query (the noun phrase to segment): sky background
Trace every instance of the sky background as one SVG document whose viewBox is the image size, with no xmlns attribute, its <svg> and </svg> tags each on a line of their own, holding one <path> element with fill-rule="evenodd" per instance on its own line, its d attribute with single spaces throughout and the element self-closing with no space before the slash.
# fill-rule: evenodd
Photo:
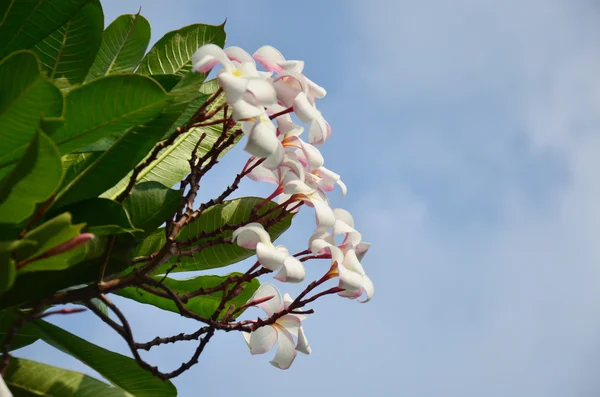
<svg viewBox="0 0 600 397">
<path fill-rule="evenodd" d="M 275 396 L 285 392 L 288 396 L 547 397 L 593 397 L 600 395 L 600 167 L 600 4 L 593 0 L 459 1 L 402 1 L 398 0 L 273 2 L 263 1 L 103 0 L 107 24 L 120 14 L 140 12 L 151 22 L 154 42 L 167 32 L 197 22 L 219 24 L 227 17 L 227 44 L 241 46 L 251 53 L 264 44 L 275 45 L 287 58 L 306 60 L 305 74 L 329 90 L 319 107 L 333 128 L 333 136 L 322 149 L 327 167 L 341 174 L 350 191 L 344 200 L 334 191 L 333 203 L 351 211 L 364 238 L 374 244 L 362 263 L 377 287 L 374 299 L 366 305 L 332 296 L 314 303 L 315 314 L 303 324 L 314 353 L 310 356 L 299 355 L 289 371 L 280 371 L 268 364 L 271 355 L 251 356 L 240 334 L 216 334 L 202 356 L 200 363 L 174 381 L 181 396 L 219 396 L 243 392 L 248 395 Z M 139 340 L 196 329 L 193 321 L 114 298 L 131 320 Z M 99 320 L 87 314 L 52 319 L 81 337 L 126 354 L 125 343 Z M 246 161 L 240 145 L 218 165 L 204 186 L 202 201 L 221 191 Z M 75 360 L 39 342 L 19 352 L 22 356 L 93 374 Z M 282 241 L 292 250 L 302 250 L 314 226 L 311 212 L 306 208 Z M 146 355 L 164 370 L 172 370 L 189 357 L 194 345 L 180 344 Z M 270 187 L 246 181 L 241 194 L 267 194 Z M 326 263 L 308 263 L 309 277 L 323 273 Z M 278 284 L 285 293 L 299 290 Z"/>
</svg>

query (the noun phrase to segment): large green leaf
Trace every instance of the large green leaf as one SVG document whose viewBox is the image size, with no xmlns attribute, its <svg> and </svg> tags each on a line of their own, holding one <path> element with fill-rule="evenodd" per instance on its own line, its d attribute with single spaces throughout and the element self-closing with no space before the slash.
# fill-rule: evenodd
<svg viewBox="0 0 600 397">
<path fill-rule="evenodd" d="M 68 185 L 84 170 L 98 159 L 102 154 L 102 152 L 84 152 L 82 153 L 72 153 L 62 156 L 61 158 L 63 166 L 63 178 L 61 186 L 61 190 Z"/>
<path fill-rule="evenodd" d="M 218 26 L 212 25 L 194 24 L 166 34 L 156 43 L 144 58 L 140 64 L 138 72 L 144 74 L 175 74 L 183 76 L 187 74 L 192 68 L 191 58 L 194 52 L 200 47 L 205 44 L 212 43 L 222 47 L 225 42 L 225 35 L 224 24 Z"/>
<path fill-rule="evenodd" d="M 0 59 L 13 51 L 21 49 L 29 49 L 64 24 L 76 13 L 91 0 L 11 0 L 0 2 Z"/>
<path fill-rule="evenodd" d="M 107 350 L 93 344 L 43 320 L 37 320 L 33 323 L 41 329 L 41 338 L 46 342 L 64 352 L 78 359 L 96 371 L 113 384 L 137 397 L 164 397 L 177 395 L 176 389 L 170 381 L 163 381 L 143 369 L 131 358 Z"/>
<path fill-rule="evenodd" d="M 57 148 L 53 143 L 43 132 L 39 132 L 30 143 L 24 156 L 11 173 L 6 176 L 0 183 L 0 223 L 18 223 L 29 217 L 35 211 L 35 205 L 48 199 L 54 192 L 60 184 L 62 176 L 62 167 Z"/>
<path fill-rule="evenodd" d="M 132 221 L 135 226 L 144 230 L 146 235 L 151 233 L 162 224 L 176 211 L 181 201 L 181 195 L 179 191 L 168 188 L 157 182 L 147 182 L 138 184 L 124 202 L 123 206 L 127 209 Z M 139 236 L 142 234 L 135 234 Z"/>
<path fill-rule="evenodd" d="M 134 227 L 128 214 L 124 207 L 120 204 L 112 200 L 100 198 L 94 198 L 75 203 L 64 208 L 62 210 L 67 211 L 73 215 L 73 222 L 84 222 L 86 225 L 84 231 L 98 235 L 106 235 L 126 233 L 133 233 L 141 230 Z"/>
<path fill-rule="evenodd" d="M 206 275 L 188 279 L 174 279 L 160 276 L 154 277 L 176 293 L 180 295 L 204 289 L 216 287 L 226 281 L 229 276 L 233 277 L 242 275 L 242 273 L 233 273 L 225 276 Z M 171 312 L 179 313 L 176 305 L 171 299 L 163 298 L 146 292 L 142 290 L 131 287 L 118 291 L 117 294 L 142 303 L 152 305 Z M 199 315 L 206 317 L 211 317 L 220 304 L 223 295 L 222 291 L 211 294 L 193 297 L 185 304 L 186 308 Z M 235 298 L 227 302 L 226 308 L 233 304 L 236 309 L 247 302 L 258 288 L 260 284 L 255 278 L 251 282 L 243 284 L 244 288 L 242 292 Z"/>
<path fill-rule="evenodd" d="M 55 117 L 62 115 L 63 99 L 60 91 L 40 73 L 40 68 L 36 55 L 29 51 L 19 51 L 0 61 L 0 114 L 0 168 L 4 167 L 20 155 L 37 132 L 41 116 Z"/>
<path fill-rule="evenodd" d="M 65 123 L 52 131 L 48 127 L 49 134 L 60 148 L 62 153 L 67 153 L 86 146 L 111 135 L 120 134 L 137 125 L 145 123 L 156 117 L 168 103 L 170 96 L 152 79 L 139 75 L 113 75 L 94 80 L 71 91 L 67 95 L 64 115 Z"/>
<path fill-rule="evenodd" d="M 225 225 L 235 225 L 247 222 L 251 219 L 251 210 L 264 199 L 257 197 L 245 197 L 238 199 L 230 200 L 218 205 L 213 206 L 204 211 L 198 218 L 182 229 L 176 240 L 181 241 L 189 239 L 200 234 L 217 230 Z M 192 257 L 181 257 L 180 262 L 171 272 L 204 270 L 227 266 L 236 263 L 253 255 L 254 252 L 240 247 L 235 244 L 218 244 L 204 249 Z M 146 256 L 158 251 L 165 243 L 165 230 L 159 229 L 140 243 L 136 249 L 135 256 Z M 291 224 L 292 216 L 288 215 L 268 229 L 272 240 L 278 238 Z M 175 257 L 157 269 L 157 273 L 165 272 L 175 261 Z M 261 213 L 277 206 L 276 202 L 269 202 L 264 205 Z M 225 237 L 230 237 L 233 230 L 224 230 L 220 236 Z M 192 245 L 194 246 L 205 243 L 207 239 L 202 239 Z M 274 218 L 273 214 L 262 219 L 261 222 Z M 279 210 L 274 212 L 275 216 L 279 214 Z M 180 247 L 184 250 L 188 247 Z"/>
<path fill-rule="evenodd" d="M 44 271 L 24 273 L 19 273 L 12 288 L 4 293 L 0 300 L 0 309 L 19 306 L 45 297 L 60 290 L 97 281 L 100 270 L 104 261 L 103 255 L 107 241 L 107 237 L 99 236 L 86 245 L 87 251 L 85 260 L 62 271 Z M 134 238 L 126 233 L 117 236 L 112 248 L 105 273 L 107 277 L 121 272 L 130 266 L 135 242 Z"/>
<path fill-rule="evenodd" d="M 74 249 L 47 257 L 40 257 L 42 255 L 51 249 L 56 247 L 78 236 L 85 224 L 71 224 L 72 217 L 70 213 L 62 213 L 25 234 L 23 239 L 34 242 L 36 244 L 31 246 L 26 245 L 17 247 L 13 253 L 13 257 L 16 261 L 31 260 L 31 262 L 25 264 L 18 270 L 19 274 L 29 272 L 51 270 L 55 271 L 64 269 L 74 265 L 80 260 L 83 259 L 87 251 L 86 246 L 81 246 Z M 34 260 L 39 257 L 40 259 Z"/>
<path fill-rule="evenodd" d="M 148 153 L 164 134 L 164 130 L 141 126 L 129 130 L 122 135 L 92 163 L 84 169 L 59 193 L 56 204 L 56 208 L 85 199 L 96 197 L 123 179 Z"/>
<path fill-rule="evenodd" d="M 132 397 L 136 397 L 131 394 L 81 373 L 67 370 L 26 359 L 13 357 L 10 361 L 4 380 L 15 397 Z"/>
<path fill-rule="evenodd" d="M 50 78 L 61 81 L 56 83 L 65 86 L 81 84 L 85 78 L 99 48 L 101 42 L 104 23 L 104 16 L 99 0 L 91 0 L 83 7 L 67 22 L 35 46 L 35 50 L 39 57 L 42 64 L 47 71 Z"/>
<path fill-rule="evenodd" d="M 151 30 L 150 25 L 144 17 L 138 14 L 131 15 L 121 15 L 110 24 L 103 33 L 102 39 L 102 43 L 87 77 L 87 81 L 111 74 L 126 73 L 133 72 L 144 55 L 150 40 L 151 34 Z"/>
<path fill-rule="evenodd" d="M 40 337 L 40 333 L 39 328 L 29 322 L 25 322 L 15 333 L 11 343 L 10 350 L 15 350 L 29 345 L 37 341 Z M 16 310 L 6 310 L 4 311 L 0 311 L 0 346 L 4 346 L 5 338 L 8 332 L 18 319 L 19 319 L 20 315 Z"/>
</svg>

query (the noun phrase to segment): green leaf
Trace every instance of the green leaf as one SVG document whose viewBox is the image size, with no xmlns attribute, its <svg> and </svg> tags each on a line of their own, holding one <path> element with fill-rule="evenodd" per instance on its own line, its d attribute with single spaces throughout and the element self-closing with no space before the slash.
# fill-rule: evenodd
<svg viewBox="0 0 600 397">
<path fill-rule="evenodd" d="M 73 221 L 78 223 L 82 222 L 86 224 L 84 231 L 98 235 L 108 235 L 126 233 L 131 233 L 142 230 L 134 227 L 126 210 L 122 205 L 112 200 L 100 198 L 94 198 L 79 202 L 60 209 L 71 213 L 73 217 Z"/>
<path fill-rule="evenodd" d="M 10 350 L 15 350 L 32 344 L 40 338 L 40 331 L 36 326 L 26 321 L 15 333 L 11 343 Z M 5 339 L 8 332 L 19 318 L 21 316 L 18 311 L 10 310 L 3 311 L 0 311 L 0 346 L 4 346 Z"/>
<path fill-rule="evenodd" d="M 102 43 L 87 77 L 87 81 L 111 74 L 128 73 L 133 72 L 144 55 L 150 40 L 151 34 L 151 30 L 150 25 L 144 17 L 138 14 L 132 14 L 120 16 L 109 25 L 104 32 L 102 38 Z"/>
<path fill-rule="evenodd" d="M 32 140 L 24 156 L 11 173 L 6 176 L 0 183 L 0 223 L 18 223 L 28 218 L 35 211 L 35 205 L 48 199 L 55 191 L 60 184 L 62 176 L 62 165 L 56 146 L 41 130 Z"/>
<path fill-rule="evenodd" d="M 39 123 L 42 116 L 53 117 L 62 115 L 63 97 L 60 91 L 40 73 L 40 68 L 36 55 L 29 51 L 19 51 L 0 61 L 0 121 L 0 168 L 5 167 L 21 155 L 38 130 Z"/>
<path fill-rule="evenodd" d="M 111 397 L 136 397 L 131 394 L 81 373 L 67 370 L 26 359 L 13 357 L 10 361 L 4 380 L 15 397 Z"/>
<path fill-rule="evenodd" d="M 16 50 L 30 48 L 67 22 L 76 13 L 91 0 L 12 0 L 0 2 L 0 58 Z"/>
<path fill-rule="evenodd" d="M 257 197 L 246 197 L 238 199 L 230 200 L 218 205 L 213 206 L 204 211 L 198 218 L 182 229 L 176 240 L 181 241 L 187 240 L 204 232 L 209 232 L 217 230 L 225 225 L 235 225 L 247 222 L 251 219 L 251 212 L 253 207 L 260 203 L 264 199 Z M 227 266 L 238 262 L 254 255 L 254 251 L 247 250 L 232 243 L 227 244 L 220 244 L 206 248 L 192 257 L 181 257 L 180 262 L 171 272 L 205 270 Z M 163 229 L 159 229 L 141 242 L 136 249 L 135 256 L 146 256 L 158 251 L 165 243 L 165 234 Z M 291 226 L 292 215 L 288 215 L 279 222 L 270 227 L 268 231 L 273 241 Z M 157 274 L 164 273 L 177 260 L 173 258 L 160 267 L 156 272 Z M 262 213 L 278 205 L 274 202 L 267 202 L 261 210 Z M 230 237 L 233 231 L 227 229 L 219 236 Z M 276 211 L 274 216 L 268 216 L 262 219 L 261 223 L 278 215 L 280 211 Z M 202 239 L 191 246 L 195 246 L 206 242 L 206 239 Z"/>
<path fill-rule="evenodd" d="M 79 263 L 64 270 L 58 271 L 46 271 L 19 273 L 12 288 L 4 293 L 0 300 L 0 309 L 20 306 L 41 299 L 60 290 L 74 286 L 96 282 L 104 260 L 103 254 L 107 243 L 107 237 L 99 236 L 86 244 L 87 252 L 85 259 Z M 132 255 L 135 244 L 135 239 L 126 233 L 117 236 L 111 252 L 105 274 L 107 277 L 121 272 L 131 266 Z"/>
<path fill-rule="evenodd" d="M 179 295 L 197 291 L 201 289 L 213 288 L 225 282 L 229 276 L 241 276 L 243 273 L 233 273 L 225 276 L 206 275 L 188 279 L 175 279 L 159 276 L 154 278 L 159 281 L 163 279 L 162 283 Z M 179 313 L 176 304 L 170 299 L 162 298 L 133 287 L 129 287 L 117 292 L 118 295 L 129 298 L 138 302 L 155 306 L 161 309 Z M 211 317 L 220 304 L 223 295 L 223 291 L 205 295 L 190 298 L 185 305 L 187 309 L 201 316 L 207 317 Z M 247 302 L 258 288 L 260 284 L 255 278 L 251 282 L 242 284 L 244 288 L 242 292 L 235 298 L 227 302 L 225 309 L 233 304 L 236 309 Z"/>
<path fill-rule="evenodd" d="M 181 196 L 179 191 L 170 189 L 157 182 L 144 182 L 136 186 L 123 204 L 130 216 L 133 224 L 145 231 L 144 235 L 148 235 L 166 221 L 168 217 L 176 211 L 181 201 Z"/>
<path fill-rule="evenodd" d="M 32 260 L 19 268 L 19 274 L 29 272 L 48 270 L 62 270 L 73 265 L 83 258 L 87 251 L 85 245 L 76 248 L 72 250 L 47 257 L 43 255 L 49 250 L 62 244 L 78 236 L 85 224 L 72 224 L 72 218 L 70 213 L 62 213 L 25 234 L 23 239 L 35 242 L 35 246 L 20 246 L 15 249 L 13 253 L 13 258 L 19 262 L 26 260 Z"/>
<path fill-rule="evenodd" d="M 144 74 L 174 74 L 183 76 L 191 70 L 192 64 L 191 59 L 194 52 L 200 47 L 205 44 L 212 43 L 222 47 L 225 42 L 225 35 L 224 24 L 218 26 L 212 25 L 194 24 L 166 34 L 155 44 L 141 62 L 138 72 Z"/>
<path fill-rule="evenodd" d="M 156 117 L 168 103 L 170 96 L 152 79 L 138 75 L 113 75 L 94 80 L 71 91 L 67 94 L 64 116 L 66 123 L 49 133 L 60 148 L 62 153 L 67 153 L 86 146 L 111 135 L 120 134 L 139 124 L 145 123 Z"/>
<path fill-rule="evenodd" d="M 119 182 L 141 161 L 161 138 L 165 131 L 157 128 L 148 128 L 143 126 L 129 130 L 122 135 L 105 151 L 97 157 L 95 161 L 79 172 L 77 176 L 59 193 L 55 204 L 55 208 L 86 199 L 96 197 Z"/>
<path fill-rule="evenodd" d="M 93 62 L 102 40 L 102 33 L 104 25 L 104 16 L 99 0 L 91 0 L 75 14 L 67 22 L 36 45 L 34 50 L 38 55 L 42 64 L 51 79 L 60 80 L 66 85 L 75 85 L 83 82 Z"/>
<path fill-rule="evenodd" d="M 17 273 L 16 263 L 13 257 L 13 253 L 17 248 L 33 250 L 37 244 L 37 242 L 23 239 L 11 241 L 0 241 L 0 296 L 6 291 L 10 289 L 15 280 Z"/>
<path fill-rule="evenodd" d="M 137 397 L 164 397 L 177 395 L 176 389 L 170 381 L 163 381 L 143 369 L 131 358 L 107 350 L 93 344 L 43 320 L 37 320 L 33 322 L 42 331 L 41 338 L 46 342 L 60 350 L 78 359 L 96 371 L 114 385 L 128 392 Z"/>
<path fill-rule="evenodd" d="M 166 91 L 170 91 L 182 80 L 182 76 L 171 74 L 155 74 L 149 76 L 160 84 Z"/>
<path fill-rule="evenodd" d="M 84 152 L 82 153 L 72 153 L 62 156 L 61 158 L 63 166 L 63 178 L 61 186 L 61 190 L 68 185 L 84 170 L 97 160 L 102 154 L 102 152 Z"/>
</svg>

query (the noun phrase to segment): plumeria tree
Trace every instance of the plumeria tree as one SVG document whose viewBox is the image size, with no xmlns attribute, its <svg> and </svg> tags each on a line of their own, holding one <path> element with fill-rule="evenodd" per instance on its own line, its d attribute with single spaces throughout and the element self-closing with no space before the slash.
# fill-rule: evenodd
<svg viewBox="0 0 600 397">
<path fill-rule="evenodd" d="M 207 343 L 220 332 L 239 332 L 252 354 L 264 354 L 278 344 L 271 364 L 280 369 L 289 369 L 298 353 L 311 354 L 302 321 L 314 313 L 309 304 L 330 294 L 365 302 L 372 298 L 374 287 L 360 263 L 370 245 L 364 242 L 348 210 L 330 207 L 328 194 L 347 194 L 339 175 L 326 168 L 318 146 L 327 142 L 332 130 L 316 104 L 327 92 L 304 74 L 304 62 L 287 59 L 272 46 L 263 46 L 251 54 L 238 47 L 226 47 L 224 26 L 194 24 L 166 34 L 147 52 L 151 28 L 142 15 L 122 15 L 105 27 L 99 0 L 46 0 L 33 7 L 29 1 L 15 0 L 0 7 L 0 278 L 1 396 L 175 396 L 177 392 L 170 380 L 198 363 Z M 112 294 L 178 314 L 198 324 L 196 332 L 160 335 L 149 341 L 136 340 L 127 317 L 111 299 Z M 131 356 L 124 356 L 95 345 L 44 320 L 52 315 L 74 315 L 88 310 L 126 341 Z M 207 201 L 197 200 L 203 178 L 239 140 L 250 157 L 222 194 Z M 103 376 L 111 385 L 81 374 L 21 358 L 14 351 L 40 339 L 83 362 Z M 196 340 L 196 347 L 181 366 L 166 370 L 144 360 L 140 354 L 162 344 Z M 273 242 L 289 228 L 298 211 L 315 212 L 315 233 L 294 238 L 304 241 L 305 249 L 295 253 Z M 245 179 L 274 185 L 269 197 L 233 197 Z M 306 280 L 305 262 L 316 259 L 330 262 L 317 280 Z M 210 273 L 255 256 L 247 271 L 216 275 Z M 295 297 L 282 293 L 274 284 L 285 287 L 286 283 L 303 283 L 304 289 Z M 244 314 L 250 307 L 259 307 L 266 313 L 261 317 Z M 187 279 L 173 276 L 186 271 Z"/>
</svg>

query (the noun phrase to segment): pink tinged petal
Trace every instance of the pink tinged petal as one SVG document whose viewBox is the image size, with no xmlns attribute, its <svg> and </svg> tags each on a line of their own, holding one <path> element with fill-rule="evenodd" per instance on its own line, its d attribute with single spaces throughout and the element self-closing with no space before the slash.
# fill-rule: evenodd
<svg viewBox="0 0 600 397">
<path fill-rule="evenodd" d="M 363 268 L 354 250 L 349 250 L 345 252 L 345 254 L 343 264 L 348 270 L 358 273 L 356 274 L 364 275 L 365 273 Z"/>
<path fill-rule="evenodd" d="M 246 62 L 239 64 L 238 69 L 242 76 L 248 78 L 259 78 L 260 76 L 256 68 L 255 62 L 251 61 L 253 62 Z"/>
<path fill-rule="evenodd" d="M 216 45 L 212 44 L 208 44 L 199 48 L 192 56 L 192 66 L 193 70 L 204 73 L 213 68 L 216 64 L 221 63 L 230 70 L 232 70 L 233 66 L 222 49 Z"/>
<path fill-rule="evenodd" d="M 302 72 L 304 68 L 304 61 L 294 60 L 285 60 L 278 63 L 282 66 L 282 68 L 287 71 L 292 71 L 298 73 L 302 73 Z"/>
<path fill-rule="evenodd" d="M 308 245 L 310 250 L 314 254 L 320 253 L 323 249 L 336 244 L 332 235 L 325 231 L 318 231 L 312 234 L 309 240 Z"/>
<path fill-rule="evenodd" d="M 275 126 L 270 121 L 266 122 L 258 121 L 248 135 L 247 143 L 244 150 L 256 157 L 263 158 L 267 157 L 275 152 L 280 145 L 280 141 L 277 139 Z"/>
<path fill-rule="evenodd" d="M 265 302 L 258 304 L 259 307 L 262 308 L 269 317 L 278 312 L 284 310 L 284 305 L 282 296 L 278 289 L 274 285 L 266 283 L 268 284 L 262 284 L 254 294 L 249 300 L 249 302 L 270 296 L 273 296 L 273 298 Z"/>
<path fill-rule="evenodd" d="M 256 253 L 258 260 L 262 266 L 270 270 L 275 271 L 279 269 L 282 265 L 285 260 L 289 255 L 287 249 L 277 249 L 268 245 L 259 242 L 256 246 Z"/>
<path fill-rule="evenodd" d="M 232 46 L 225 49 L 224 48 L 224 52 L 230 60 L 236 61 L 240 63 L 251 62 L 249 63 L 254 63 L 254 58 L 244 50 L 240 47 L 236 46 Z"/>
<path fill-rule="evenodd" d="M 317 230 L 319 231 L 332 229 L 335 223 L 335 217 L 332 210 L 328 204 L 320 200 L 313 199 L 309 202 L 314 206 L 317 226 Z"/>
<path fill-rule="evenodd" d="M 256 166 L 247 176 L 252 180 L 272 183 L 277 185 L 279 182 L 277 175 L 273 171 L 266 168 L 261 165 Z"/>
<path fill-rule="evenodd" d="M 306 274 L 305 269 L 302 263 L 296 258 L 292 256 L 288 256 L 283 263 L 283 265 L 279 271 L 274 277 L 277 280 L 283 282 L 298 283 L 304 280 Z"/>
<path fill-rule="evenodd" d="M 317 109 L 310 102 L 304 92 L 300 92 L 294 99 L 294 111 L 300 120 L 306 123 L 315 120 L 319 117 L 319 113 Z"/>
<path fill-rule="evenodd" d="M 300 92 L 307 94 L 307 86 L 304 78 L 301 74 L 289 71 L 283 71 L 273 78 L 274 87 L 277 92 L 278 101 L 288 107 L 292 107 L 294 104 L 294 100 Z"/>
<path fill-rule="evenodd" d="M 326 96 L 326 90 L 322 87 L 315 83 L 311 80 L 305 76 L 305 79 L 309 88 L 309 91 L 312 96 L 316 98 L 322 98 Z"/>
<path fill-rule="evenodd" d="M 338 263 L 338 264 L 342 263 L 344 258 L 344 254 L 342 250 L 337 247 L 333 246 L 329 248 L 329 250 L 332 256 L 332 263 Z"/>
<path fill-rule="evenodd" d="M 341 296 L 350 297 L 358 297 L 362 293 L 363 277 L 362 275 L 355 272 L 349 270 L 342 264 L 338 264 L 339 287 L 345 290 L 339 293 Z"/>
<path fill-rule="evenodd" d="M 298 180 L 302 181 L 305 177 L 305 172 L 304 168 L 301 163 L 291 156 L 289 155 L 292 154 L 288 152 L 286 156 L 284 158 L 282 165 L 288 168 L 291 172 L 297 176 Z"/>
<path fill-rule="evenodd" d="M 324 165 L 324 159 L 320 151 L 315 147 L 302 141 L 303 140 L 298 139 L 301 143 L 301 149 L 306 158 L 308 171 L 312 171 L 318 169 Z"/>
<path fill-rule="evenodd" d="M 263 226 L 259 223 L 250 223 L 235 230 L 232 235 L 232 241 L 241 247 L 252 250 L 256 249 L 258 243 L 269 244 L 271 243 L 269 234 L 264 230 Z"/>
<path fill-rule="evenodd" d="M 302 353 L 307 355 L 311 354 L 312 350 L 305 335 L 303 327 L 299 327 L 298 338 L 297 347 L 296 345 L 296 350 Z"/>
<path fill-rule="evenodd" d="M 350 212 L 344 209 L 340 208 L 334 208 L 333 211 L 336 218 L 336 220 L 343 222 L 347 225 L 352 228 L 354 228 L 354 220 Z"/>
<path fill-rule="evenodd" d="M 284 370 L 289 368 L 293 362 L 296 356 L 295 344 L 292 335 L 283 327 L 276 324 L 274 326 L 277 330 L 277 339 L 278 347 L 276 355 L 270 363 L 274 366 L 280 369 Z"/>
<path fill-rule="evenodd" d="M 276 324 L 284 328 L 293 335 L 297 337 L 301 323 L 300 319 L 295 315 L 287 315 L 283 316 L 276 321 Z"/>
<path fill-rule="evenodd" d="M 340 175 L 324 167 L 320 167 L 315 171 L 316 175 L 323 179 L 323 182 L 328 185 L 332 185 L 339 181 L 340 179 Z"/>
<path fill-rule="evenodd" d="M 355 248 L 355 252 L 357 257 L 359 261 L 362 261 L 363 257 L 364 257 L 371 245 L 371 243 L 364 242 L 360 242 Z"/>
<path fill-rule="evenodd" d="M 258 105 L 266 107 L 275 104 L 277 100 L 277 95 L 272 83 L 266 80 L 258 78 L 249 79 L 247 89 L 253 96 L 255 100 L 255 105 Z"/>
<path fill-rule="evenodd" d="M 274 327 L 267 325 L 269 326 L 264 326 L 257 329 L 250 334 L 249 341 L 247 342 L 250 348 L 250 353 L 253 355 L 259 354 L 263 354 L 267 352 L 272 349 L 274 345 L 278 338 L 278 333 Z"/>
<path fill-rule="evenodd" d="M 242 99 L 246 91 L 249 82 L 247 78 L 237 77 L 229 73 L 220 73 L 217 78 L 220 86 L 222 87 L 226 95 L 227 103 L 232 104 Z"/>
<path fill-rule="evenodd" d="M 279 72 L 283 71 L 283 67 L 279 63 L 285 61 L 284 56 L 275 48 L 267 45 L 260 48 L 253 54 L 253 58 L 269 71 Z"/>
<path fill-rule="evenodd" d="M 374 294 L 374 286 L 371 280 L 367 275 L 363 276 L 363 288 L 366 294 L 366 299 L 362 300 L 359 300 L 360 303 L 365 303 L 371 300 Z"/>
<path fill-rule="evenodd" d="M 322 117 L 318 117 L 317 119 L 312 122 L 309 131 L 309 142 L 314 145 L 320 145 L 324 143 L 329 137 L 331 133 L 331 129 L 328 123 Z"/>
<path fill-rule="evenodd" d="M 284 300 L 284 305 L 286 309 L 293 301 L 294 300 L 289 293 L 285 293 L 283 298 Z"/>
<path fill-rule="evenodd" d="M 232 106 L 232 116 L 235 122 L 236 121 L 252 119 L 258 117 L 264 113 L 264 109 L 256 106 L 249 103 L 243 99 L 241 99 L 230 105 Z M 246 135 L 250 132 L 255 123 L 253 122 L 243 122 L 242 125 L 242 130 Z"/>
</svg>

